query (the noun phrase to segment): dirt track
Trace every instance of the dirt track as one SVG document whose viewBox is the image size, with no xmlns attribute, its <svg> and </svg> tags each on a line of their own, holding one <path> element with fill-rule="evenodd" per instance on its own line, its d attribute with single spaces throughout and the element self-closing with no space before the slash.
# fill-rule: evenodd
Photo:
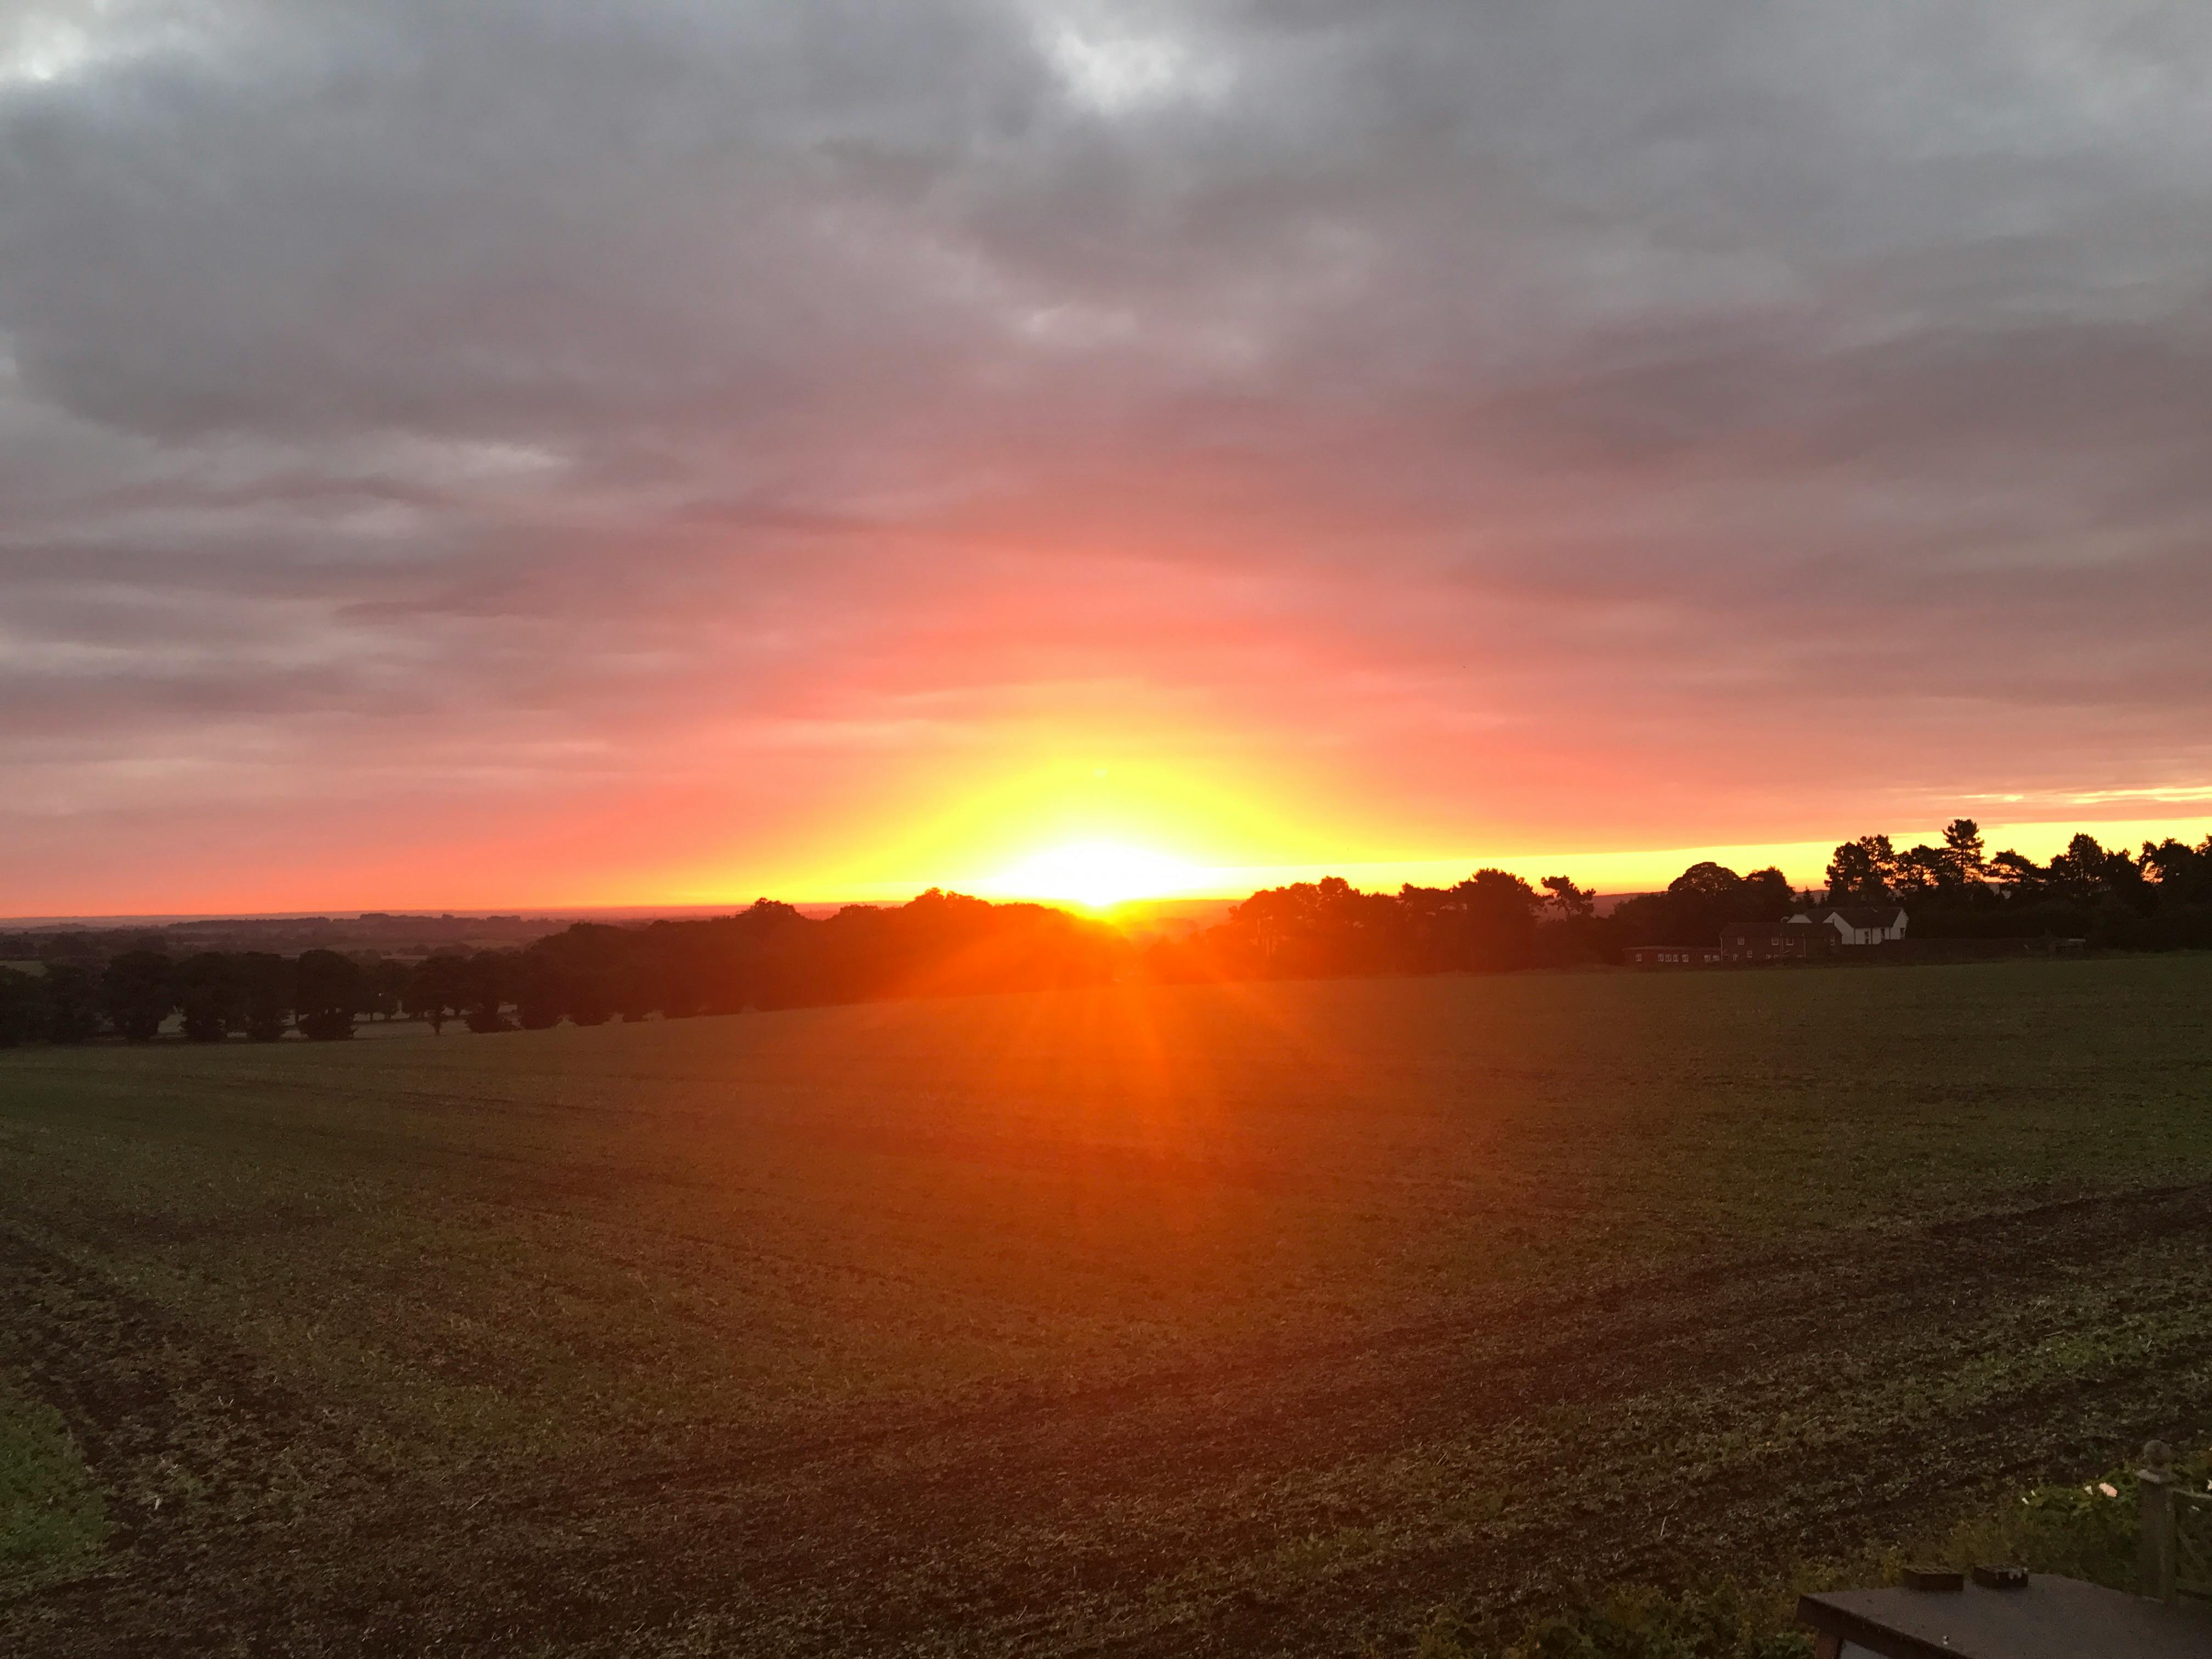
<svg viewBox="0 0 2212 1659">
<path fill-rule="evenodd" d="M 600 1458 L 520 1479 L 453 1467 L 379 1486 L 362 1477 L 312 1405 L 27 1239 L 0 1232 L 10 1309 L 0 1351 L 64 1416 L 111 1493 L 186 1492 L 161 1508 L 123 1502 L 106 1564 L 97 1576 L 0 1601 L 0 1647 L 30 1655 L 252 1652 L 1328 1653 L 1401 1635 L 1437 1602 L 1490 1608 L 1530 1601 L 1561 1578 L 1693 1573 L 1842 1547 L 1945 1510 L 1962 1486 L 2104 1462 L 2148 1433 L 2201 1425 L 2212 1376 L 2212 1321 L 2199 1304 L 2212 1262 L 2212 1185 L 2039 1208 L 1681 1269 L 1534 1304 L 1471 1304 L 1418 1322 L 1292 1333 L 1227 1359 L 1116 1382 L 979 1389 L 927 1406 L 819 1413 L 768 1438 L 702 1437 L 674 1452 L 611 1444 Z M 2087 1330 L 2110 1334 L 2091 1363 L 2035 1359 Z"/>
</svg>

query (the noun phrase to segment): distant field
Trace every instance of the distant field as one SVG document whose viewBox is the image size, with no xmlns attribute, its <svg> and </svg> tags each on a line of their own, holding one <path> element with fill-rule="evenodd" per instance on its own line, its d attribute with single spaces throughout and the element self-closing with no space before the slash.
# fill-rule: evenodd
<svg viewBox="0 0 2212 1659">
<path fill-rule="evenodd" d="M 267 1651 L 817 1654 L 1347 1652 L 1373 1637 L 1389 1651 L 1438 1602 L 1498 1607 L 1577 1578 L 1667 1577 L 1845 1548 L 1945 1510 L 1992 1482 L 2112 1462 L 2147 1434 L 2212 1427 L 2212 961 L 2169 957 L 1855 971 L 1559 975 L 1132 990 L 870 1006 L 488 1036 L 400 1030 L 349 1044 L 15 1050 L 0 1071 L 0 1652 L 64 1655 Z"/>
</svg>

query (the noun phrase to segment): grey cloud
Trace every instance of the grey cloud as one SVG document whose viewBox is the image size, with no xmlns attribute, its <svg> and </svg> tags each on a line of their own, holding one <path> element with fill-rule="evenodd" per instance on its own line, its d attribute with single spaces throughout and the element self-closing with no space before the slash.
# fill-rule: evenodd
<svg viewBox="0 0 2212 1659">
<path fill-rule="evenodd" d="M 1476 5 L 915 2 L 898 5 L 264 0 L 84 8 L 26 0 L 0 58 L 0 611 L 11 638 L 0 767 L 27 728 L 67 732 L 104 763 L 265 708 L 270 753 L 311 757 L 325 738 L 295 724 L 348 708 L 397 725 L 471 709 L 489 733 L 568 720 L 593 737 L 696 717 L 931 697 L 949 681 L 1032 696 L 1055 653 L 1102 683 L 1150 676 L 1218 702 L 1297 678 L 1285 722 L 1381 685 L 1442 723 L 1553 701 L 1604 742 L 1659 708 L 1679 730 L 1859 696 L 1926 747 L 1928 774 L 2124 766 L 2088 734 L 2124 727 L 2146 767 L 2211 769 L 2199 676 L 2212 387 L 2212 15 L 2183 4 Z M 2054 753 L 1990 755 L 1957 697 L 1977 680 L 2021 707 L 2086 710 Z M 1917 683 L 1855 684 L 1847 659 L 1771 643 L 1824 609 L 1921 658 Z M 1097 602 L 1113 574 L 1194 614 L 1218 648 Z"/>
</svg>

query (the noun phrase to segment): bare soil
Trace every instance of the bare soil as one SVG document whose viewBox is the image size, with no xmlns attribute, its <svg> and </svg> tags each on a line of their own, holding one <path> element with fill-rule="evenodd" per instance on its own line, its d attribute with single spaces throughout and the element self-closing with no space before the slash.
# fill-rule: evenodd
<svg viewBox="0 0 2212 1659">
<path fill-rule="evenodd" d="M 977 1389 L 951 1402 L 829 1410 L 762 1440 L 708 1435 L 673 1453 L 625 1446 L 523 1480 L 453 1468 L 383 1485 L 356 1480 L 310 1404 L 147 1305 L 122 1298 L 21 1238 L 0 1231 L 0 1273 L 10 1288 L 5 1353 L 64 1413 L 101 1485 L 121 1492 L 183 1490 L 184 1526 L 129 1505 L 98 1573 L 0 1603 L 11 1651 L 93 1656 L 160 1653 L 1333 1653 L 1405 1631 L 1427 1607 L 1525 1605 L 1571 1582 L 1656 1578 L 1820 1553 L 1946 1512 L 1961 1490 L 2079 1463 L 2203 1409 L 2212 1349 L 2196 1313 L 2212 1257 L 2212 1185 L 2198 1184 L 2025 1210 L 1669 1270 L 1544 1304 L 1469 1306 L 1451 1318 L 1291 1336 L 1223 1361 L 1112 1382 Z M 2167 1328 L 2172 1335 L 2056 1383 L 2029 1373 L 1983 1391 L 1993 1342 L 2014 1350 L 2063 1333 L 2081 1310 L 2051 1291 L 2055 1279 L 2134 1286 L 2098 1316 Z M 1408 1528 L 1361 1496 L 1361 1471 L 1444 1449 L 1443 1469 L 1486 1497 L 1470 1520 Z M 1848 1411 L 1843 1396 L 1869 1360 L 1911 1372 L 1911 1410 Z M 1357 1540 L 1344 1559 L 1271 1574 L 1268 1550 L 1296 1535 Z M 1637 1478 L 1651 1449 L 1714 1441 L 1717 1455 L 1655 1482 Z"/>
</svg>

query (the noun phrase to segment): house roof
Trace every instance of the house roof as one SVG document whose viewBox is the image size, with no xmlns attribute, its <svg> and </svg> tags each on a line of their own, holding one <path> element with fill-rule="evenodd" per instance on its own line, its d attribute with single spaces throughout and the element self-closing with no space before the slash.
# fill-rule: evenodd
<svg viewBox="0 0 2212 1659">
<path fill-rule="evenodd" d="M 1891 1659 L 2201 1659 L 2212 1650 L 2212 1611 L 2153 1601 L 2069 1578 L 2036 1573 L 2023 1589 L 1990 1589 L 1969 1582 L 1958 1590 L 1863 1589 L 1805 1595 L 1797 1606 L 1799 1621 Z"/>
<path fill-rule="evenodd" d="M 1848 925 L 1856 928 L 1888 927 L 1905 914 L 1902 906 L 1893 905 L 1883 907 L 1856 906 L 1816 908 L 1790 920 L 1825 925 L 1831 918 L 1839 917 Z"/>
</svg>

